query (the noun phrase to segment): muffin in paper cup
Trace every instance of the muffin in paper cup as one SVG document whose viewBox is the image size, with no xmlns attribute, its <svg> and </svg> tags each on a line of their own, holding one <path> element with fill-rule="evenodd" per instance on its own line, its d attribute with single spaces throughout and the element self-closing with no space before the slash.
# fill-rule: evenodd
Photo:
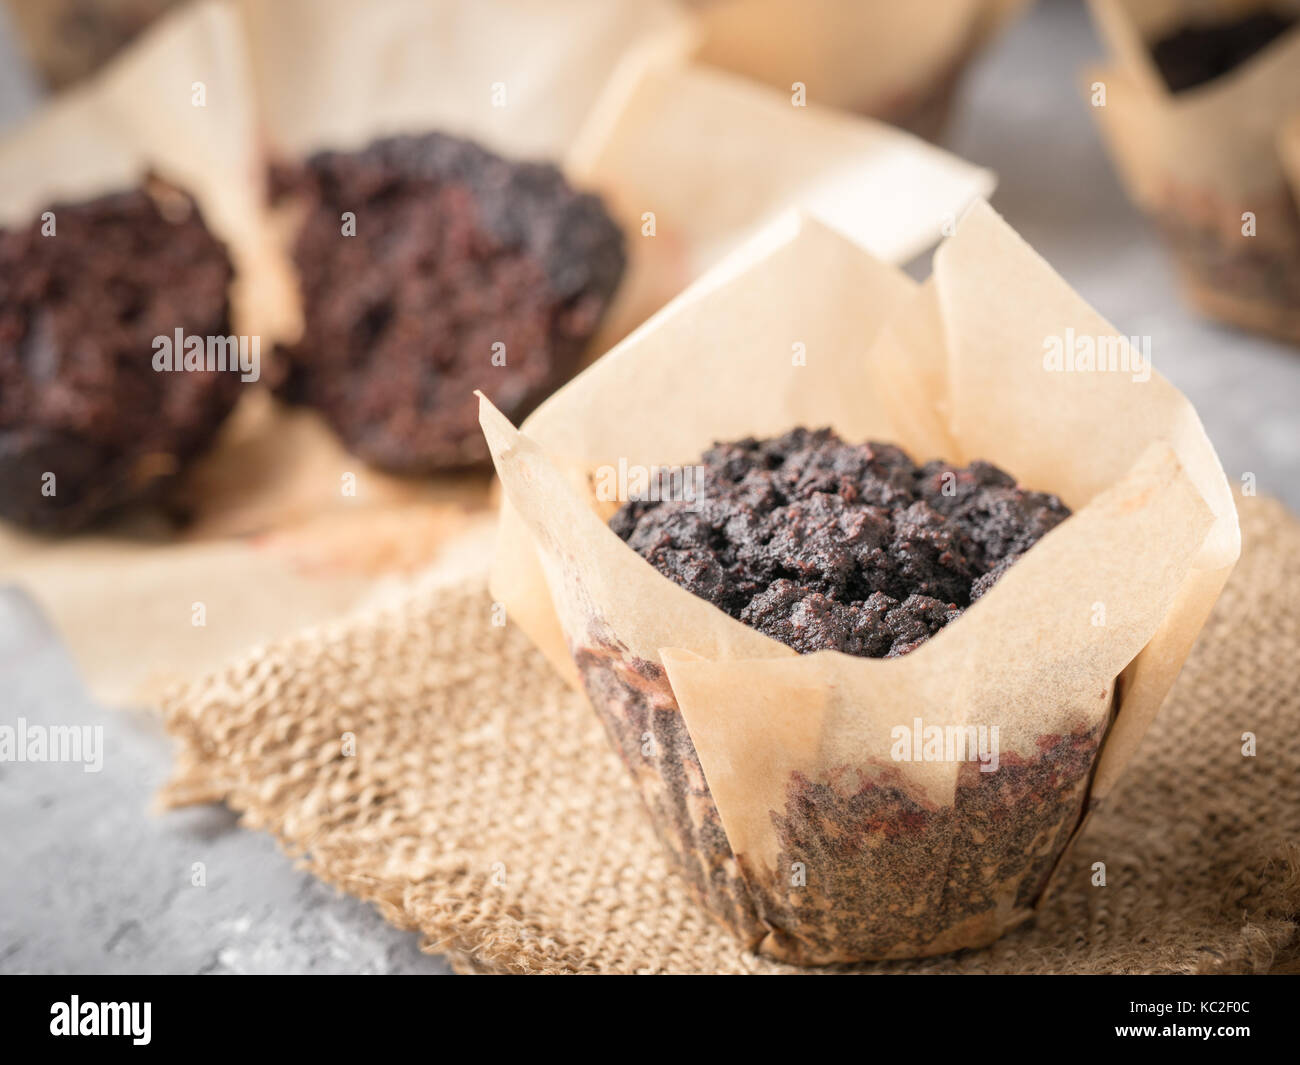
<svg viewBox="0 0 1300 1065">
<path fill-rule="evenodd" d="M 1158 226 L 1175 259 L 1187 298 L 1206 315 L 1241 327 L 1300 343 L 1300 213 L 1296 190 L 1286 179 L 1285 131 L 1300 113 L 1300 3 L 1218 0 L 1191 9 L 1159 0 L 1092 0 L 1091 11 L 1113 59 L 1110 65 L 1088 71 L 1086 94 L 1129 195 Z"/>
<path fill-rule="evenodd" d="M 800 965 L 919 956 L 986 944 L 1031 916 L 1090 810 L 1106 798 L 1169 689 L 1240 551 L 1235 507 L 1220 464 L 1189 402 L 1151 368 L 1150 338 L 1122 338 L 983 203 L 974 205 L 935 256 L 933 277 L 921 285 L 801 214 L 783 217 L 541 406 L 518 432 L 484 400 L 480 418 L 505 492 L 492 593 L 567 678 L 584 689 L 639 789 L 661 838 L 702 901 L 748 948 Z M 609 471 L 687 467 L 715 442 L 827 425 L 846 441 L 889 441 L 919 460 L 992 461 L 1026 487 L 1056 494 L 1073 512 L 1018 559 L 976 603 L 909 653 L 881 660 L 826 650 L 802 655 L 664 577 L 610 527 Z M 997 736 L 997 767 L 897 742 L 911 728 Z"/>
</svg>

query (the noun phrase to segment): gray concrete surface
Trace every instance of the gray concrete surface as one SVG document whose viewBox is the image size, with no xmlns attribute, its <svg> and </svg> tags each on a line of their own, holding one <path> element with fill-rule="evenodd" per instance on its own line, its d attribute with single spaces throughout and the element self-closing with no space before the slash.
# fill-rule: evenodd
<svg viewBox="0 0 1300 1065">
<path fill-rule="evenodd" d="M 418 953 L 416 937 L 390 929 L 373 911 L 297 872 L 266 836 L 239 830 L 229 813 L 217 807 L 160 816 L 149 811 L 152 794 L 168 773 L 169 745 L 150 716 L 106 711 L 87 702 L 68 657 L 19 593 L 0 593 L 0 723 L 101 724 L 107 751 L 102 773 L 86 774 L 78 765 L 0 765 L 0 972 L 440 972 L 446 965 Z M 1232 479 L 1253 471 L 1261 491 L 1280 496 L 1300 511 L 1300 351 L 1202 322 L 1180 305 L 1168 264 L 1148 227 L 1126 203 L 1078 91 L 1079 69 L 1099 51 L 1090 26 L 1074 0 L 1045 0 L 987 54 L 969 79 L 948 143 L 954 150 L 1000 173 L 996 207 L 1088 299 L 1125 333 L 1153 336 L 1155 365 L 1195 401 Z M 0 128 L 36 100 L 0 35 Z M 191 887 L 191 867 L 198 860 L 207 868 L 207 887 Z"/>
<path fill-rule="evenodd" d="M 99 773 L 68 763 L 0 763 L 0 972 L 69 973 L 430 973 L 450 971 L 443 961 L 419 953 L 417 937 L 388 926 L 373 909 L 296 870 L 267 834 L 242 831 L 226 807 L 210 806 L 163 814 L 151 810 L 153 797 L 167 777 L 171 746 L 153 714 L 107 710 L 90 703 L 62 646 L 25 597 L 13 591 L 0 591 L 0 725 L 83 726 L 103 729 L 103 759 Z M 194 885 L 195 862 L 203 864 L 202 886 Z"/>
</svg>

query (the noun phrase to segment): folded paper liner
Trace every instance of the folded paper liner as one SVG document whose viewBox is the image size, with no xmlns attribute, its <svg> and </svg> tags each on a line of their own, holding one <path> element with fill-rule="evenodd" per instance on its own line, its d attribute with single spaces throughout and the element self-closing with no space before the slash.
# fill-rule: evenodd
<svg viewBox="0 0 1300 1065">
<path fill-rule="evenodd" d="M 624 232 L 630 234 L 628 272 L 592 347 L 602 353 L 781 212 L 802 209 L 885 261 L 904 264 L 933 245 L 972 200 L 991 194 L 994 175 L 964 163 L 906 133 L 822 106 L 792 107 L 788 95 L 702 65 L 660 62 L 627 67 L 614 78 L 567 154 L 567 171 L 576 182 L 599 193 Z"/>
<path fill-rule="evenodd" d="M 699 60 L 789 92 L 800 83 L 813 101 L 867 113 L 931 136 L 941 129 L 955 83 L 968 58 L 997 28 L 1027 4 L 1025 0 L 911 0 L 907 3 L 865 4 L 857 0 L 702 0 L 698 6 L 699 42 L 695 55 Z"/>
<path fill-rule="evenodd" d="M 698 867 L 700 890 L 742 936 L 782 959 L 821 962 L 938 952 L 983 943 L 1022 920 L 1074 827 L 1098 744 L 1090 802 L 1104 799 L 1158 709 L 1239 552 L 1235 507 L 1218 461 L 1188 401 L 1156 373 L 1048 372 L 1045 341 L 1117 336 L 986 204 L 975 204 L 936 255 L 933 278 L 920 286 L 806 216 L 790 215 L 690 290 L 538 409 L 518 432 L 484 400 L 482 420 L 507 500 L 491 588 L 566 677 L 576 679 L 571 653 L 585 664 L 582 678 L 685 866 Z M 661 576 L 610 530 L 589 478 L 600 467 L 691 464 L 715 440 L 774 435 L 798 426 L 832 426 L 844 439 L 895 441 L 919 460 L 992 461 L 1027 486 L 1058 494 L 1074 511 L 959 619 L 903 658 L 875 661 L 829 652 L 800 656 Z M 890 761 L 892 731 L 919 718 L 927 725 L 999 729 L 1002 759 L 1027 768 L 1076 759 L 1070 787 L 1046 800 L 1025 839 L 989 838 L 993 828 L 969 829 L 973 817 L 1010 828 L 1040 797 L 1030 782 L 1024 802 L 993 812 L 1007 798 L 960 761 Z M 884 846 L 808 843 L 862 822 L 847 806 L 886 787 L 902 790 L 928 821 L 923 842 L 892 857 Z M 675 717 L 678 708 L 690 735 L 657 737 L 672 750 L 637 757 L 638 730 Z M 810 802 L 830 823 L 801 830 L 797 821 Z M 815 801 L 798 792 L 802 783 L 834 792 Z M 692 778 L 693 746 L 707 787 Z M 716 844 L 715 815 L 725 830 L 727 849 Z M 955 869 L 973 881 L 954 894 Z"/>
<path fill-rule="evenodd" d="M 728 247 L 727 235 L 691 206 L 716 186 L 762 188 L 728 216 L 738 235 L 764 214 L 823 198 L 828 177 L 846 194 L 829 218 L 878 254 L 899 262 L 933 242 L 946 220 L 992 187 L 991 175 L 894 129 L 809 108 L 791 119 L 789 99 L 720 75 L 701 77 L 680 62 L 693 34 L 690 20 L 662 1 L 387 0 L 361 5 L 339 0 L 201 0 L 165 17 L 99 75 L 63 96 L 0 146 L 0 224 L 24 223 L 52 200 L 83 198 L 130 186 L 149 168 L 189 189 L 236 259 L 235 330 L 262 337 L 265 358 L 277 337 L 293 337 L 301 324 L 282 224 L 263 204 L 263 169 L 268 155 L 289 159 L 320 147 L 357 147 L 376 136 L 435 128 L 475 138 L 508 155 L 562 160 L 580 145 L 592 182 L 637 210 L 627 220 L 632 265 L 590 351 L 593 358 L 659 307 Z M 254 388 L 179 493 L 195 517 L 179 537 L 153 512 L 93 534 L 55 541 L 0 527 L 0 579 L 16 582 L 38 599 L 67 641 L 96 696 L 113 703 L 151 701 L 168 677 L 196 676 L 240 650 L 366 602 L 375 578 L 397 578 L 476 553 L 468 538 L 489 504 L 486 477 L 417 481 L 386 476 L 349 457 L 313 411 L 286 411 Z M 632 160 L 601 146 L 627 143 L 629 124 L 663 160 L 648 191 Z M 680 97 L 673 123 L 649 122 L 636 102 L 665 87 Z M 798 162 L 752 183 L 755 161 L 771 154 Z M 640 210 L 658 211 L 658 236 L 640 237 Z M 196 632 L 189 619 L 195 601 L 209 606 L 207 626 Z M 355 497 L 339 493 L 344 474 L 358 478 Z M 506 107 L 493 107 L 495 84 L 504 85 Z M 196 83 L 204 85 L 203 107 L 194 105 Z"/>
<path fill-rule="evenodd" d="M 425 594 L 396 609 L 328 626 L 259 650 L 168 697 L 165 721 L 179 745 L 173 780 L 162 796 L 167 805 L 224 800 L 247 827 L 267 831 L 312 874 L 377 908 L 392 925 L 420 933 L 425 951 L 446 955 L 460 971 L 504 973 L 813 973 L 746 952 L 696 904 L 686 884 L 672 872 L 633 785 L 583 698 L 564 685 L 514 624 L 496 628 L 487 590 L 475 584 Z M 1034 920 L 986 948 L 915 961 L 876 963 L 844 971 L 899 973 L 1228 973 L 1294 969 L 1300 962 L 1300 731 L 1300 701 L 1288 669 L 1300 636 L 1300 524 L 1273 500 L 1242 499 L 1243 554 L 1161 714 L 1110 801 L 1095 814 Z M 1256 757 L 1242 757 L 1244 732 L 1259 737 Z M 342 733 L 355 736 L 355 757 L 341 755 Z M 1106 886 L 1095 886 L 1097 862 L 1105 862 Z"/>
<path fill-rule="evenodd" d="M 1281 260 L 1291 280 L 1284 296 L 1239 291 L 1241 274 L 1229 274 L 1233 281 L 1226 285 L 1204 275 L 1194 244 L 1177 249 L 1186 287 L 1195 302 L 1216 317 L 1291 340 L 1300 340 L 1300 307 L 1295 306 L 1300 276 L 1300 182 L 1285 174 L 1287 125 L 1300 119 L 1300 26 L 1295 26 L 1240 67 L 1203 86 L 1172 95 L 1150 54 L 1149 43 L 1186 22 L 1188 9 L 1176 0 L 1089 0 L 1093 15 L 1113 60 L 1110 65 L 1086 72 L 1089 99 L 1096 84 L 1105 85 L 1105 104 L 1091 106 L 1130 197 L 1186 241 L 1198 233 L 1248 265 L 1241 268 L 1247 280 L 1272 259 Z M 1212 0 L 1197 6 L 1197 18 L 1239 16 L 1253 8 L 1281 8 L 1300 18 L 1299 0 L 1266 3 L 1256 0 Z M 1243 232 L 1243 213 L 1255 215 L 1254 233 Z"/>
</svg>

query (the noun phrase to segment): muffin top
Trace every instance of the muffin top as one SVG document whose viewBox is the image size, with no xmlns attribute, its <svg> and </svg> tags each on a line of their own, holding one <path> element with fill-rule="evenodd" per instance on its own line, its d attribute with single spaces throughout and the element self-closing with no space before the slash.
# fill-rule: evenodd
<svg viewBox="0 0 1300 1065">
<path fill-rule="evenodd" d="M 51 204 L 46 210 L 53 230 L 40 217 L 23 227 L 0 231 L 0 429 L 37 424 L 85 438 L 109 449 L 132 450 L 170 434 L 170 426 L 205 420 L 209 392 L 227 387 L 229 374 L 163 374 L 153 370 L 154 337 L 173 337 L 176 329 L 198 336 L 229 333 L 227 291 L 234 272 L 224 247 L 207 229 L 192 198 L 154 178 L 149 185 L 76 203 Z"/>
<path fill-rule="evenodd" d="M 473 391 L 480 388 L 509 417 L 518 420 L 573 373 L 621 278 L 625 263 L 624 237 L 598 197 L 573 189 L 554 165 L 503 159 L 472 142 L 437 132 L 379 140 L 355 152 L 319 152 L 296 170 L 281 169 L 273 178 L 279 196 L 300 196 L 306 213 L 293 250 L 304 300 L 305 330 L 300 342 L 286 349 L 290 372 L 284 395 L 319 408 L 355 453 L 386 470 L 414 475 L 487 462 Z M 353 231 L 340 224 L 351 215 Z"/>
<path fill-rule="evenodd" d="M 211 439 L 241 393 L 239 376 L 223 369 L 160 373 L 153 364 L 159 338 L 201 338 L 228 337 L 230 330 L 228 290 L 234 271 L 225 247 L 207 228 L 194 201 L 186 193 L 153 177 L 139 187 L 79 202 L 52 204 L 28 225 L 0 231 L 0 516 L 39 528 L 64 531 L 82 527 L 120 505 L 150 495 Z"/>
<path fill-rule="evenodd" d="M 692 490 L 669 499 L 628 501 L 611 517 L 610 527 L 660 573 L 739 620 L 804 654 L 829 649 L 864 657 L 895 657 L 913 650 L 985 593 L 1024 552 L 1071 513 L 1056 496 L 1019 488 L 1011 476 L 986 461 L 959 468 L 936 460 L 918 466 L 900 447 L 882 443 L 847 444 L 829 429 L 796 428 L 777 438 L 719 443 L 705 453 Z"/>
</svg>

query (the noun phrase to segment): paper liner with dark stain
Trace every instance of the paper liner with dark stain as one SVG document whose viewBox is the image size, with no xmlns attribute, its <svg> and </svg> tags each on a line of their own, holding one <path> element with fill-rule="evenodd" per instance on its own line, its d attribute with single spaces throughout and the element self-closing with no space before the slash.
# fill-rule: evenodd
<svg viewBox="0 0 1300 1065">
<path fill-rule="evenodd" d="M 796 772 L 786 781 L 784 809 L 770 811 L 781 850 L 774 870 L 767 870 L 732 851 L 693 744 L 662 666 L 636 656 L 596 619 L 584 645 L 571 647 L 588 697 L 638 787 L 662 841 L 703 905 L 750 949 L 801 965 L 922 956 L 988 943 L 1031 916 L 1051 872 L 1079 822 L 1105 723 L 1063 735 L 1044 734 L 1033 757 L 1005 754 L 995 772 L 984 772 L 977 761 L 960 766 L 953 802 L 945 807 L 919 796 L 894 765 L 876 761 L 860 766 L 839 766 L 815 780 Z"/>
<path fill-rule="evenodd" d="M 169 9 L 178 6 L 180 0 L 8 0 L 8 7 L 27 55 L 52 89 L 61 89 L 92 74 L 118 54 Z"/>
<path fill-rule="evenodd" d="M 1300 344 L 1300 215 L 1288 189 L 1279 188 L 1274 196 L 1233 205 L 1171 185 L 1165 205 L 1153 215 L 1175 257 L 1189 295 L 1210 316 Z M 1252 235 L 1242 232 L 1247 211 L 1255 217 Z"/>
<path fill-rule="evenodd" d="M 763 953 L 802 964 L 924 956 L 986 944 L 1029 917 L 1082 814 L 1089 776 L 1105 728 L 1099 725 L 1066 735 L 1041 735 L 1035 757 L 1005 756 L 995 772 L 985 773 L 975 761 L 960 766 L 953 804 L 941 807 L 916 796 L 894 765 L 840 766 L 818 781 L 796 774 L 788 781 L 785 810 L 771 812 L 781 846 L 776 877 L 767 876 L 738 856 L 762 920 L 771 931 Z"/>
<path fill-rule="evenodd" d="M 754 945 L 765 933 L 726 835 L 694 747 L 662 666 L 633 654 L 604 623 L 594 620 L 585 644 L 571 644 L 571 650 L 590 701 L 600 717 L 615 748 L 633 778 L 662 840 L 677 866 L 707 909 L 743 941 Z"/>
</svg>

